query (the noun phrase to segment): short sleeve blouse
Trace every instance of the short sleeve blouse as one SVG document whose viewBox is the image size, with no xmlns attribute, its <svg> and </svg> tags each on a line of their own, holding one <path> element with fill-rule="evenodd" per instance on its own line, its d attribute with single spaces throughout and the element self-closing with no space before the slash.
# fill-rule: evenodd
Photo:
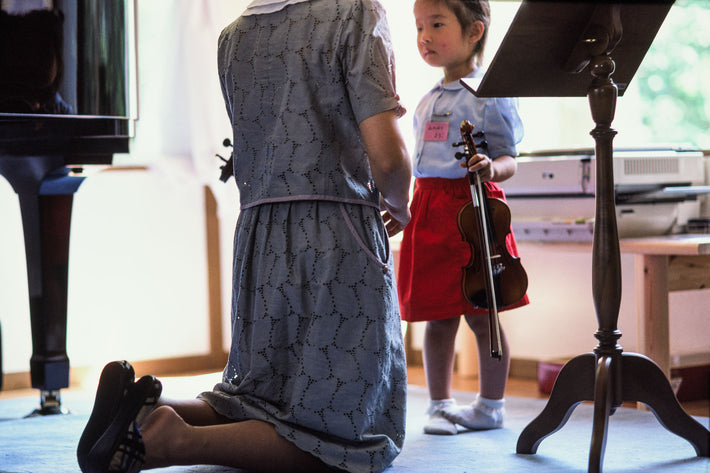
<svg viewBox="0 0 710 473">
<path fill-rule="evenodd" d="M 517 156 L 517 147 L 523 136 L 523 125 L 518 113 L 518 98 L 480 98 L 475 96 L 457 81 L 445 84 L 440 82 L 422 98 L 416 110 L 413 123 L 416 143 L 413 158 L 413 173 L 415 177 L 435 177 L 455 179 L 465 177 L 466 171 L 455 157 L 456 150 L 452 144 L 461 141 L 459 127 L 462 120 L 469 120 L 474 126 L 474 134 L 482 130 L 488 149 L 479 149 L 480 153 L 485 154 L 493 159 L 503 155 Z M 484 72 L 480 69 L 468 77 L 478 77 Z M 434 128 L 439 132 L 437 137 L 430 131 Z M 440 134 L 444 129 L 445 135 Z"/>
</svg>

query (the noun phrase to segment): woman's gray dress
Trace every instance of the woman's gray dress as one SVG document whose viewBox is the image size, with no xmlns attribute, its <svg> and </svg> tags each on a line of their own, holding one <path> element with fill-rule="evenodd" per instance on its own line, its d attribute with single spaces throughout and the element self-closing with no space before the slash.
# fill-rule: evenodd
<svg viewBox="0 0 710 473">
<path fill-rule="evenodd" d="M 311 0 L 271 14 L 242 17 L 225 29 L 220 40 L 220 77 L 234 132 L 235 177 L 240 191 L 241 209 L 234 238 L 232 328 L 232 344 L 222 383 L 200 396 L 219 413 L 235 420 L 259 419 L 273 424 L 280 435 L 334 467 L 353 472 L 379 472 L 388 467 L 402 448 L 405 426 L 406 370 L 392 256 L 378 206 L 379 194 L 373 182 L 357 124 L 369 116 L 399 107 L 394 88 L 388 31 L 380 5 L 370 0 Z M 277 44 L 283 53 L 273 62 Z"/>
</svg>

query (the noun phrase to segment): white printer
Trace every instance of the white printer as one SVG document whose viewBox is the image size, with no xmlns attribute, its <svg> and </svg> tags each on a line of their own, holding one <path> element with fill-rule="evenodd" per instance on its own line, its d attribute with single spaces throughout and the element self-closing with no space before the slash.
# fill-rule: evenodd
<svg viewBox="0 0 710 473">
<path fill-rule="evenodd" d="M 701 151 L 685 148 L 670 148 L 614 149 L 613 166 L 617 225 L 620 238 L 649 236 L 683 232 L 689 220 L 698 218 L 701 213 L 701 204 L 710 192 L 710 188 L 707 184 L 705 159 Z M 514 176 L 501 184 L 506 194 L 511 211 L 513 228 L 517 240 L 592 241 L 594 225 L 596 164 L 593 149 L 553 151 L 522 155 L 517 158 L 518 170 Z"/>
</svg>

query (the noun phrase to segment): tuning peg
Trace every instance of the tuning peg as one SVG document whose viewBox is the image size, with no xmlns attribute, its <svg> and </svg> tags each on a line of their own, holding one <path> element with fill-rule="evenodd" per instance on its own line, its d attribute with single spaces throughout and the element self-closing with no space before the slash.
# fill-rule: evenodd
<svg viewBox="0 0 710 473">
<path fill-rule="evenodd" d="M 224 147 L 231 147 L 232 145 L 231 140 L 229 138 L 225 138 L 222 143 Z"/>
<path fill-rule="evenodd" d="M 467 156 L 466 153 L 460 152 L 456 152 L 455 154 L 455 158 L 457 159 L 461 159 L 466 157 Z"/>
<path fill-rule="evenodd" d="M 466 143 L 462 141 L 460 142 L 456 142 L 452 143 L 452 147 L 458 147 L 466 145 L 464 144 Z"/>
</svg>

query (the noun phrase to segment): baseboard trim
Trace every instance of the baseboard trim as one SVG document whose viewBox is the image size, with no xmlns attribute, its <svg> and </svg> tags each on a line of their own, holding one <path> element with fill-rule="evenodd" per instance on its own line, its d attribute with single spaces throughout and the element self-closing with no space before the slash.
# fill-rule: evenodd
<svg viewBox="0 0 710 473">
<path fill-rule="evenodd" d="M 130 361 L 135 370 L 137 376 L 149 374 L 157 376 L 168 376 L 196 374 L 220 371 L 224 368 L 228 355 L 227 351 L 222 353 L 137 361 Z M 3 391 L 31 389 L 31 380 L 29 372 L 3 373 Z M 82 386 L 86 378 L 95 371 L 97 367 L 74 366 L 70 368 L 70 388 Z"/>
<path fill-rule="evenodd" d="M 539 360 L 516 358 L 512 358 L 508 377 L 520 379 L 537 379 L 538 368 Z"/>
</svg>

